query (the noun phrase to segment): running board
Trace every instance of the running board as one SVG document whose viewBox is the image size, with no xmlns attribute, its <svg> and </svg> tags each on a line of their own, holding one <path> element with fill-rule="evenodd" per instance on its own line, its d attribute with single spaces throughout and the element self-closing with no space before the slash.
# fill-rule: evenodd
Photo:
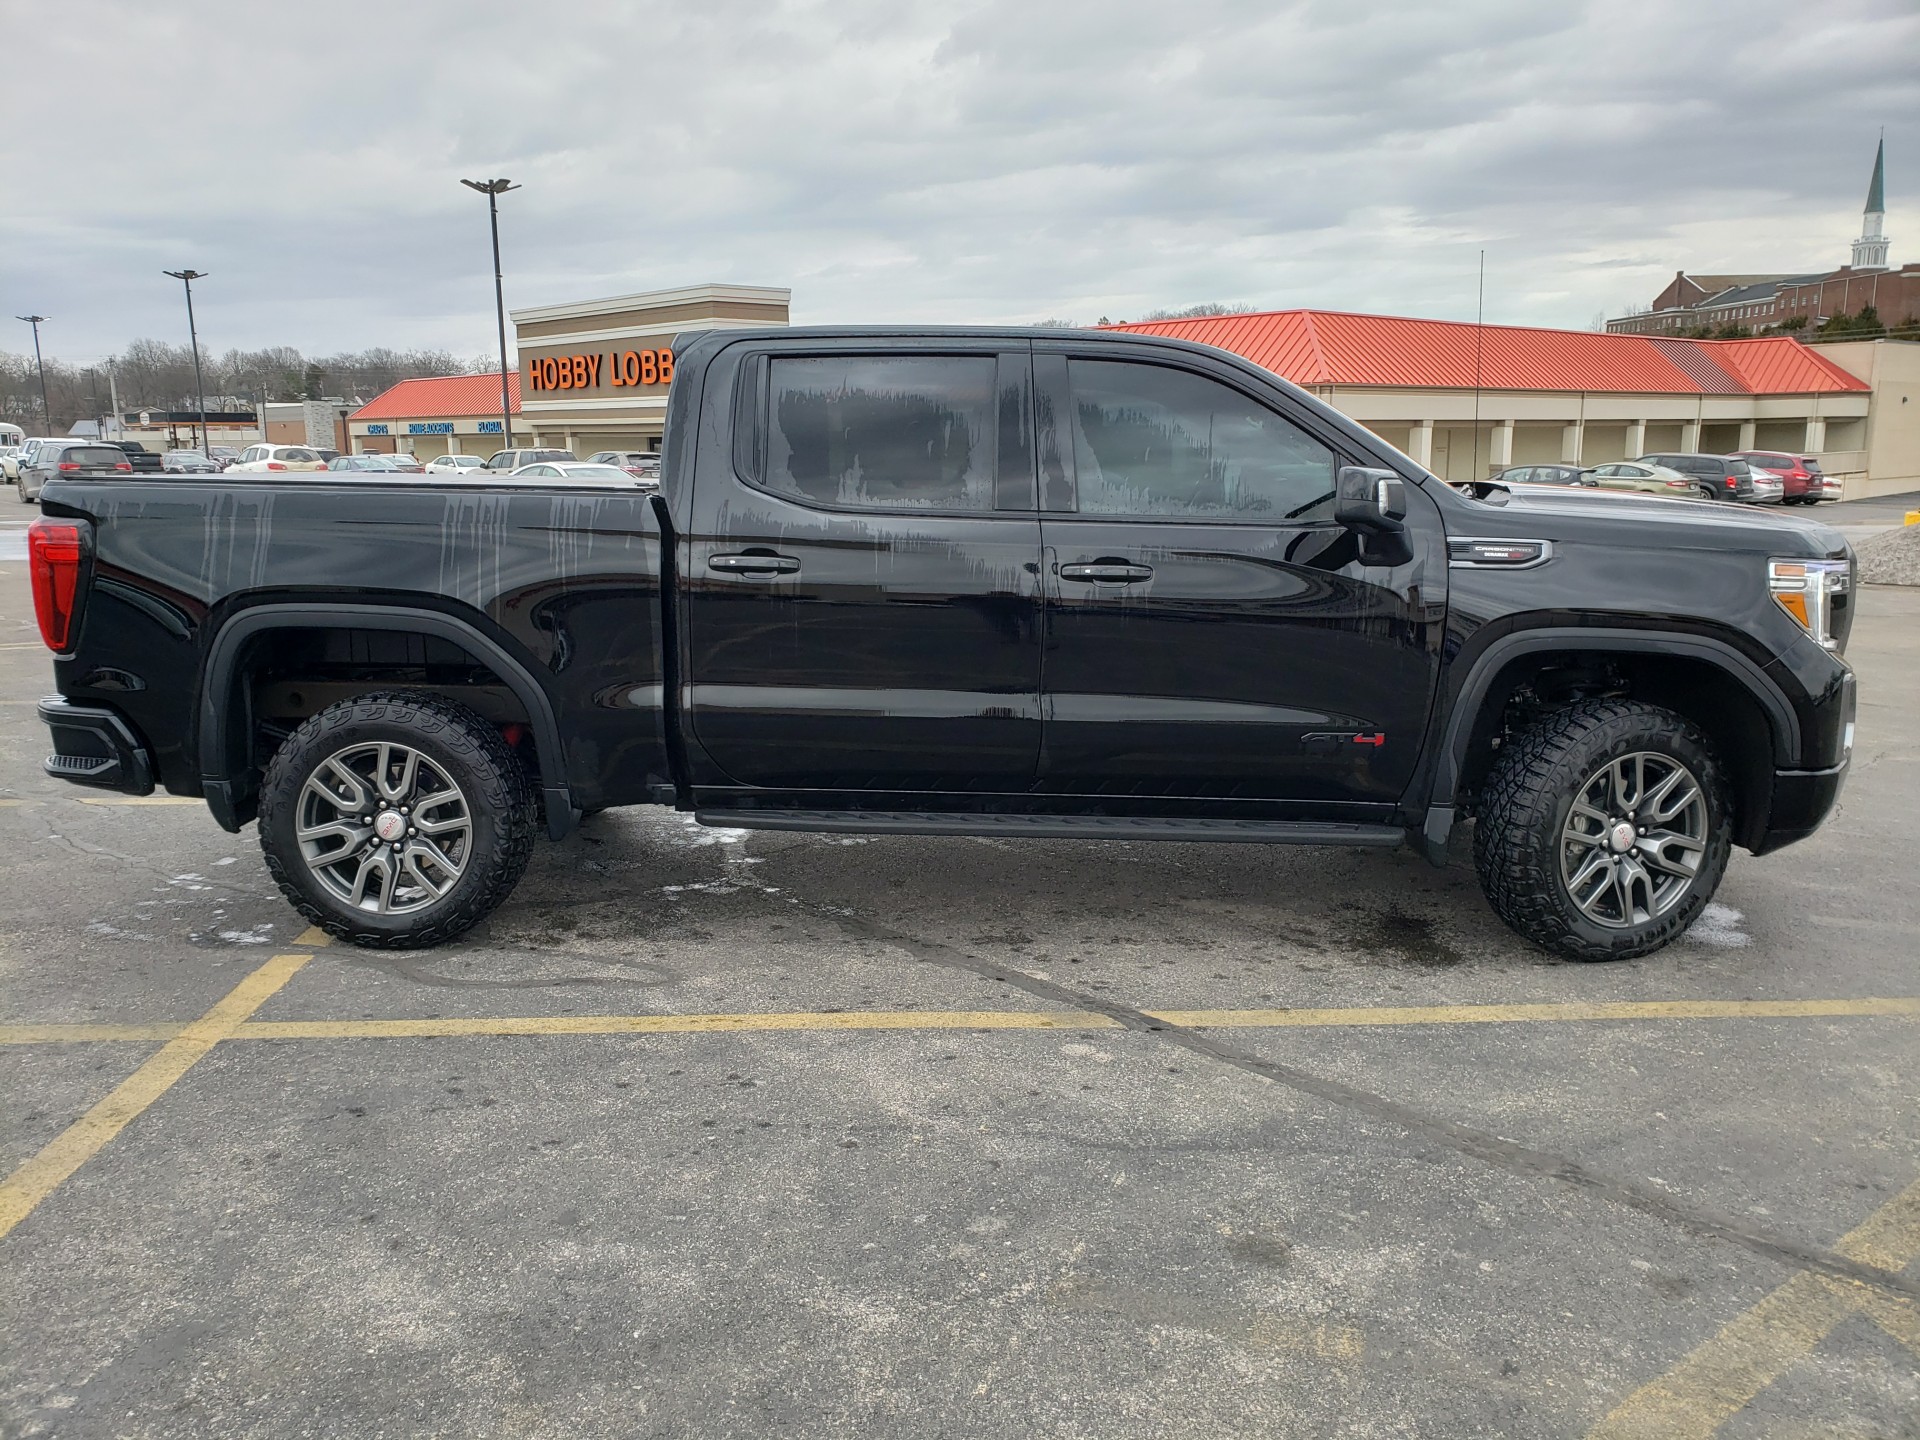
<svg viewBox="0 0 1920 1440">
<path fill-rule="evenodd" d="M 1006 838 L 1128 840 L 1370 846 L 1387 847 L 1402 844 L 1406 833 L 1401 827 L 1368 824 L 1253 820 L 891 811 L 842 811 L 777 809 L 704 809 L 695 811 L 696 822 L 710 827 L 882 835 L 987 836 Z"/>
</svg>

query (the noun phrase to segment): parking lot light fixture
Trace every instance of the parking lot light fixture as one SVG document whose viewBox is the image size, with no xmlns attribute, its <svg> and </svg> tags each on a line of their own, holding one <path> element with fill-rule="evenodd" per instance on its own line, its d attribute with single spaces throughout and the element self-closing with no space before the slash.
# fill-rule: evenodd
<svg viewBox="0 0 1920 1440">
<path fill-rule="evenodd" d="M 186 293 L 186 300 L 189 318 L 190 336 L 196 379 L 196 387 L 201 440 L 203 453 L 210 460 L 210 445 L 207 429 L 207 420 L 201 362 L 197 342 L 197 329 L 195 323 L 191 290 L 192 280 L 205 278 L 206 273 L 187 269 L 180 271 L 163 271 L 165 275 L 182 280 Z"/>
<path fill-rule="evenodd" d="M 519 187 L 505 178 L 480 181 L 462 178 L 462 185 L 486 195 L 488 199 L 496 291 L 496 309 L 499 344 L 502 432 L 501 449 L 513 448 L 502 276 L 497 211 L 497 196 Z"/>
<path fill-rule="evenodd" d="M 39 325 L 46 322 L 50 317 L 35 314 L 15 317 L 33 326 L 35 356 L 42 399 L 42 424 L 43 432 L 51 434 L 50 408 L 38 329 Z"/>
</svg>

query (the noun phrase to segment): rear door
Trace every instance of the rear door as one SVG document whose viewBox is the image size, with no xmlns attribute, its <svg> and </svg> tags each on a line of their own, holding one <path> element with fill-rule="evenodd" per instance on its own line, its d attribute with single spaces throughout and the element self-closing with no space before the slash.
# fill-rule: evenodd
<svg viewBox="0 0 1920 1440">
<path fill-rule="evenodd" d="M 702 427 L 683 588 L 688 610 L 688 701 L 694 735 L 723 785 L 790 791 L 1025 792 L 1033 781 L 1039 748 L 1040 546 L 1031 445 L 1030 359 L 1026 342 L 948 339 L 937 342 L 770 344 L 724 352 L 707 371 L 703 414 L 732 416 L 732 427 Z"/>
<path fill-rule="evenodd" d="M 1035 359 L 1047 623 L 1043 692 L 1046 721 L 1039 785 L 1048 791 L 1119 796 L 1299 802 L 1310 808 L 1384 806 L 1402 795 L 1417 759 L 1437 671 L 1447 572 L 1438 510 L 1418 486 L 1407 485 L 1412 561 L 1394 568 L 1360 564 L 1356 537 L 1331 519 L 1336 474 L 1356 458 L 1308 412 L 1289 413 L 1231 367 L 1199 357 L 1136 361 L 1074 352 L 1070 343 L 1040 342 Z"/>
</svg>

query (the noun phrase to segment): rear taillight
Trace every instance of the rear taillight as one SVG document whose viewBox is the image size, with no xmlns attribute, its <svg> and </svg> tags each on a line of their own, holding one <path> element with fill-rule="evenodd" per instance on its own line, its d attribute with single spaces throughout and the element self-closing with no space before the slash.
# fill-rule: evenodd
<svg viewBox="0 0 1920 1440">
<path fill-rule="evenodd" d="M 79 463 L 73 462 L 58 462 L 57 469 L 62 472 L 78 472 L 82 467 Z"/>
<path fill-rule="evenodd" d="M 84 544 L 80 528 L 73 524 L 42 520 L 35 521 L 28 529 L 28 543 L 30 578 L 36 615 L 44 643 L 56 653 L 64 653 L 68 647 Z"/>
<path fill-rule="evenodd" d="M 1725 483 L 1728 488 L 1737 488 L 1737 477 L 1730 475 L 1725 478 Z"/>
<path fill-rule="evenodd" d="M 270 471 L 285 471 L 288 467 L 283 463 L 275 461 L 268 461 L 265 468 Z"/>
<path fill-rule="evenodd" d="M 116 471 L 130 473 L 132 469 L 131 462 L 121 462 L 116 465 Z"/>
</svg>

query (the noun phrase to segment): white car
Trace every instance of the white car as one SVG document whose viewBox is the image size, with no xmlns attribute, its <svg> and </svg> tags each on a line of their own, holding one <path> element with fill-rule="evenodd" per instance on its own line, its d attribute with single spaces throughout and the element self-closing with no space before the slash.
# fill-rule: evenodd
<svg viewBox="0 0 1920 1440">
<path fill-rule="evenodd" d="M 644 482 L 619 466 L 579 461 L 546 461 L 523 466 L 510 473 L 512 479 L 543 479 L 593 485 L 607 485 L 650 489 L 657 488 L 653 482 Z"/>
<path fill-rule="evenodd" d="M 478 456 L 459 454 L 437 456 L 426 463 L 424 469 L 427 474 L 443 474 L 461 472 L 482 471 L 486 470 L 486 461 Z"/>
<path fill-rule="evenodd" d="M 328 462 L 316 449 L 300 446 L 260 444 L 248 447 L 226 473 L 303 472 L 326 471 Z"/>
</svg>

